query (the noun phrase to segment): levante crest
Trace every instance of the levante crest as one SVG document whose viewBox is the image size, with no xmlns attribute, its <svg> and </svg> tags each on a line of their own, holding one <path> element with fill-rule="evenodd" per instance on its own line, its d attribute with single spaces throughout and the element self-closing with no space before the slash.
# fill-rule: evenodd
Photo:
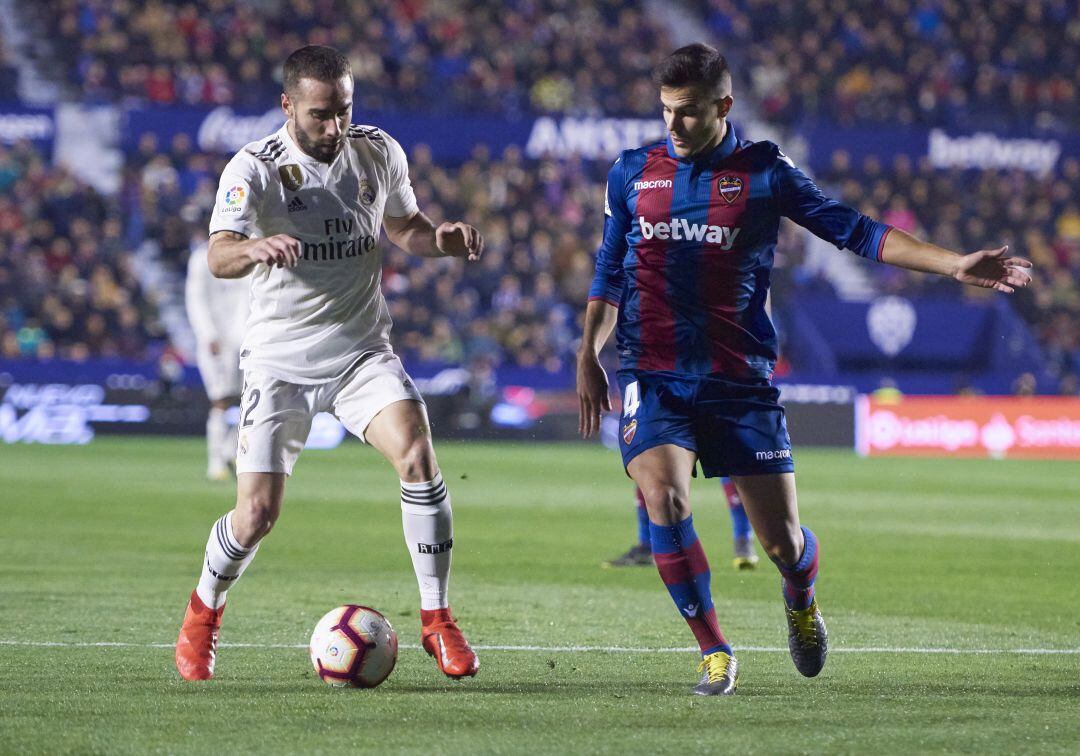
<svg viewBox="0 0 1080 756">
<path fill-rule="evenodd" d="M 628 445 L 631 443 L 636 433 L 638 425 L 638 421 L 634 419 L 624 426 L 622 430 L 622 435 L 624 443 Z"/>
<path fill-rule="evenodd" d="M 719 193 L 729 204 L 734 203 L 741 194 L 743 187 L 743 181 L 741 177 L 726 175 L 719 178 L 718 183 Z"/>
</svg>

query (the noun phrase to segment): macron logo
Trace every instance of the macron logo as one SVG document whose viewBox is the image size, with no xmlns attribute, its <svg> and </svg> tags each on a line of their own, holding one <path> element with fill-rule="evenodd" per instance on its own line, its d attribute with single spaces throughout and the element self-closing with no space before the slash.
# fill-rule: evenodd
<svg viewBox="0 0 1080 756">
<path fill-rule="evenodd" d="M 734 227 L 700 224 L 690 224 L 686 219 L 678 218 L 673 218 L 671 223 L 658 222 L 651 225 L 643 216 L 639 216 L 638 221 L 644 239 L 703 241 L 720 245 L 720 249 L 727 251 L 731 249 L 737 236 L 742 228 Z"/>
<path fill-rule="evenodd" d="M 791 449 L 777 449 L 779 450 L 762 451 L 756 452 L 755 455 L 756 460 L 761 461 L 779 459 L 791 459 Z"/>
<path fill-rule="evenodd" d="M 670 179 L 664 179 L 662 180 L 636 181 L 633 186 L 634 190 L 637 191 L 644 189 L 665 188 L 673 188 L 673 181 Z"/>
</svg>

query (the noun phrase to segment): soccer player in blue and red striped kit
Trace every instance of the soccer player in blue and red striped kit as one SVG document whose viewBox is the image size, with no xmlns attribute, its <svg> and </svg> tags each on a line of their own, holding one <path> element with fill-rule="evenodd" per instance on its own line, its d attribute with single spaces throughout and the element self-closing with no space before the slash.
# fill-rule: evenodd
<svg viewBox="0 0 1080 756">
<path fill-rule="evenodd" d="M 776 388 L 771 383 L 777 352 L 776 335 L 765 308 L 780 217 L 788 217 L 820 237 L 864 257 L 913 270 L 949 276 L 962 283 L 1008 293 L 1029 283 L 1028 260 L 1007 256 L 1007 247 L 961 255 L 925 242 L 831 200 L 773 143 L 738 140 L 727 118 L 733 102 L 727 61 L 713 48 L 696 43 L 673 52 L 654 72 L 669 136 L 663 141 L 623 152 L 608 175 L 604 233 L 587 309 L 577 375 L 582 435 L 588 437 L 597 431 L 602 411 L 611 409 L 607 377 L 597 355 L 614 329 L 621 365 L 617 375 L 623 398 L 620 443 L 625 469 L 644 493 L 656 566 L 673 600 L 698 641 L 702 657 L 695 695 L 727 695 L 736 692 L 739 666 L 719 625 L 711 597 L 709 565 L 694 525 L 688 497 L 691 477 L 699 463 L 705 477 L 731 476 L 763 548 L 780 570 L 792 659 L 800 674 L 816 676 L 825 663 L 828 634 L 814 595 L 820 546 L 813 532 L 800 523 L 790 442 Z"/>
</svg>

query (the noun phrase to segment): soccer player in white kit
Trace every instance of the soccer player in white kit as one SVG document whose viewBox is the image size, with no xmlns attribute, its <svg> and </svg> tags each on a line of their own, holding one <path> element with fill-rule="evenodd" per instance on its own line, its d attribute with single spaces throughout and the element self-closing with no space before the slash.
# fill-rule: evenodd
<svg viewBox="0 0 1080 756">
<path fill-rule="evenodd" d="M 226 418 L 227 410 L 239 402 L 244 378 L 237 362 L 249 309 L 248 278 L 228 279 L 213 277 L 208 266 L 208 245 L 204 242 L 193 245 L 188 264 L 185 288 L 186 311 L 196 339 L 196 356 L 198 368 L 211 406 L 206 423 L 207 455 L 208 459 L 207 478 L 219 482 L 230 477 L 229 466 L 235 464 L 236 446 L 236 426 L 229 424 Z"/>
<path fill-rule="evenodd" d="M 228 588 L 240 577 L 280 513 L 286 480 L 306 440 L 313 416 L 322 410 L 335 414 L 347 429 L 382 453 L 399 473 L 404 534 L 420 589 L 422 644 L 447 677 L 475 676 L 479 663 L 450 613 L 447 590 L 453 534 L 450 500 L 436 461 L 424 401 L 389 345 L 390 318 L 381 290 L 380 228 L 399 247 L 418 256 L 479 259 L 484 241 L 476 228 L 460 222 L 434 225 L 417 207 L 403 150 L 393 139 L 375 127 L 351 126 L 353 81 L 348 59 L 332 47 L 308 46 L 295 51 L 285 63 L 281 104 L 288 121 L 276 134 L 248 145 L 229 162 L 222 176 L 210 228 L 209 268 L 217 278 L 251 277 L 251 312 L 239 360 L 245 376 L 239 432 L 236 507 L 212 526 L 199 584 L 190 598 L 174 654 L 179 673 L 190 681 L 213 677 L 219 628 Z"/>
</svg>

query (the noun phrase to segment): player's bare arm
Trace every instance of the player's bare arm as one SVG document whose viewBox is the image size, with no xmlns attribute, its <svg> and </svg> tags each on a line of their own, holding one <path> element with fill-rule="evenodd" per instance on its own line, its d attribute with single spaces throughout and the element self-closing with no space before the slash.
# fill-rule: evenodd
<svg viewBox="0 0 1080 756">
<path fill-rule="evenodd" d="M 294 268 L 298 264 L 301 253 L 301 243 L 295 238 L 282 234 L 264 238 L 249 239 L 240 233 L 232 231 L 219 231 L 210 236 L 208 261 L 211 272 L 216 278 L 240 278 L 246 276 L 259 262 L 271 266 Z"/>
<path fill-rule="evenodd" d="M 608 378 L 599 360 L 599 354 L 616 324 L 618 308 L 605 301 L 599 299 L 588 302 L 582 339 L 577 361 L 577 391 L 579 399 L 579 431 L 583 438 L 589 438 L 599 430 L 602 411 L 611 411 Z"/>
<path fill-rule="evenodd" d="M 484 249 L 484 240 L 477 228 L 462 222 L 445 222 L 437 226 L 422 212 L 418 211 L 411 216 L 403 217 L 384 216 L 384 227 L 391 242 L 400 248 L 411 254 L 426 257 L 463 257 L 470 261 L 478 261 Z"/>
<path fill-rule="evenodd" d="M 886 238 L 881 255 L 882 261 L 903 268 L 951 277 L 962 283 L 983 288 L 991 288 L 1002 293 L 1013 293 L 1016 288 L 1026 287 L 1031 281 L 1031 275 L 1024 269 L 1032 268 L 1032 263 L 1024 258 L 1007 256 L 1008 246 L 995 249 L 981 250 L 965 255 L 959 254 L 920 240 L 894 227 Z"/>
</svg>

